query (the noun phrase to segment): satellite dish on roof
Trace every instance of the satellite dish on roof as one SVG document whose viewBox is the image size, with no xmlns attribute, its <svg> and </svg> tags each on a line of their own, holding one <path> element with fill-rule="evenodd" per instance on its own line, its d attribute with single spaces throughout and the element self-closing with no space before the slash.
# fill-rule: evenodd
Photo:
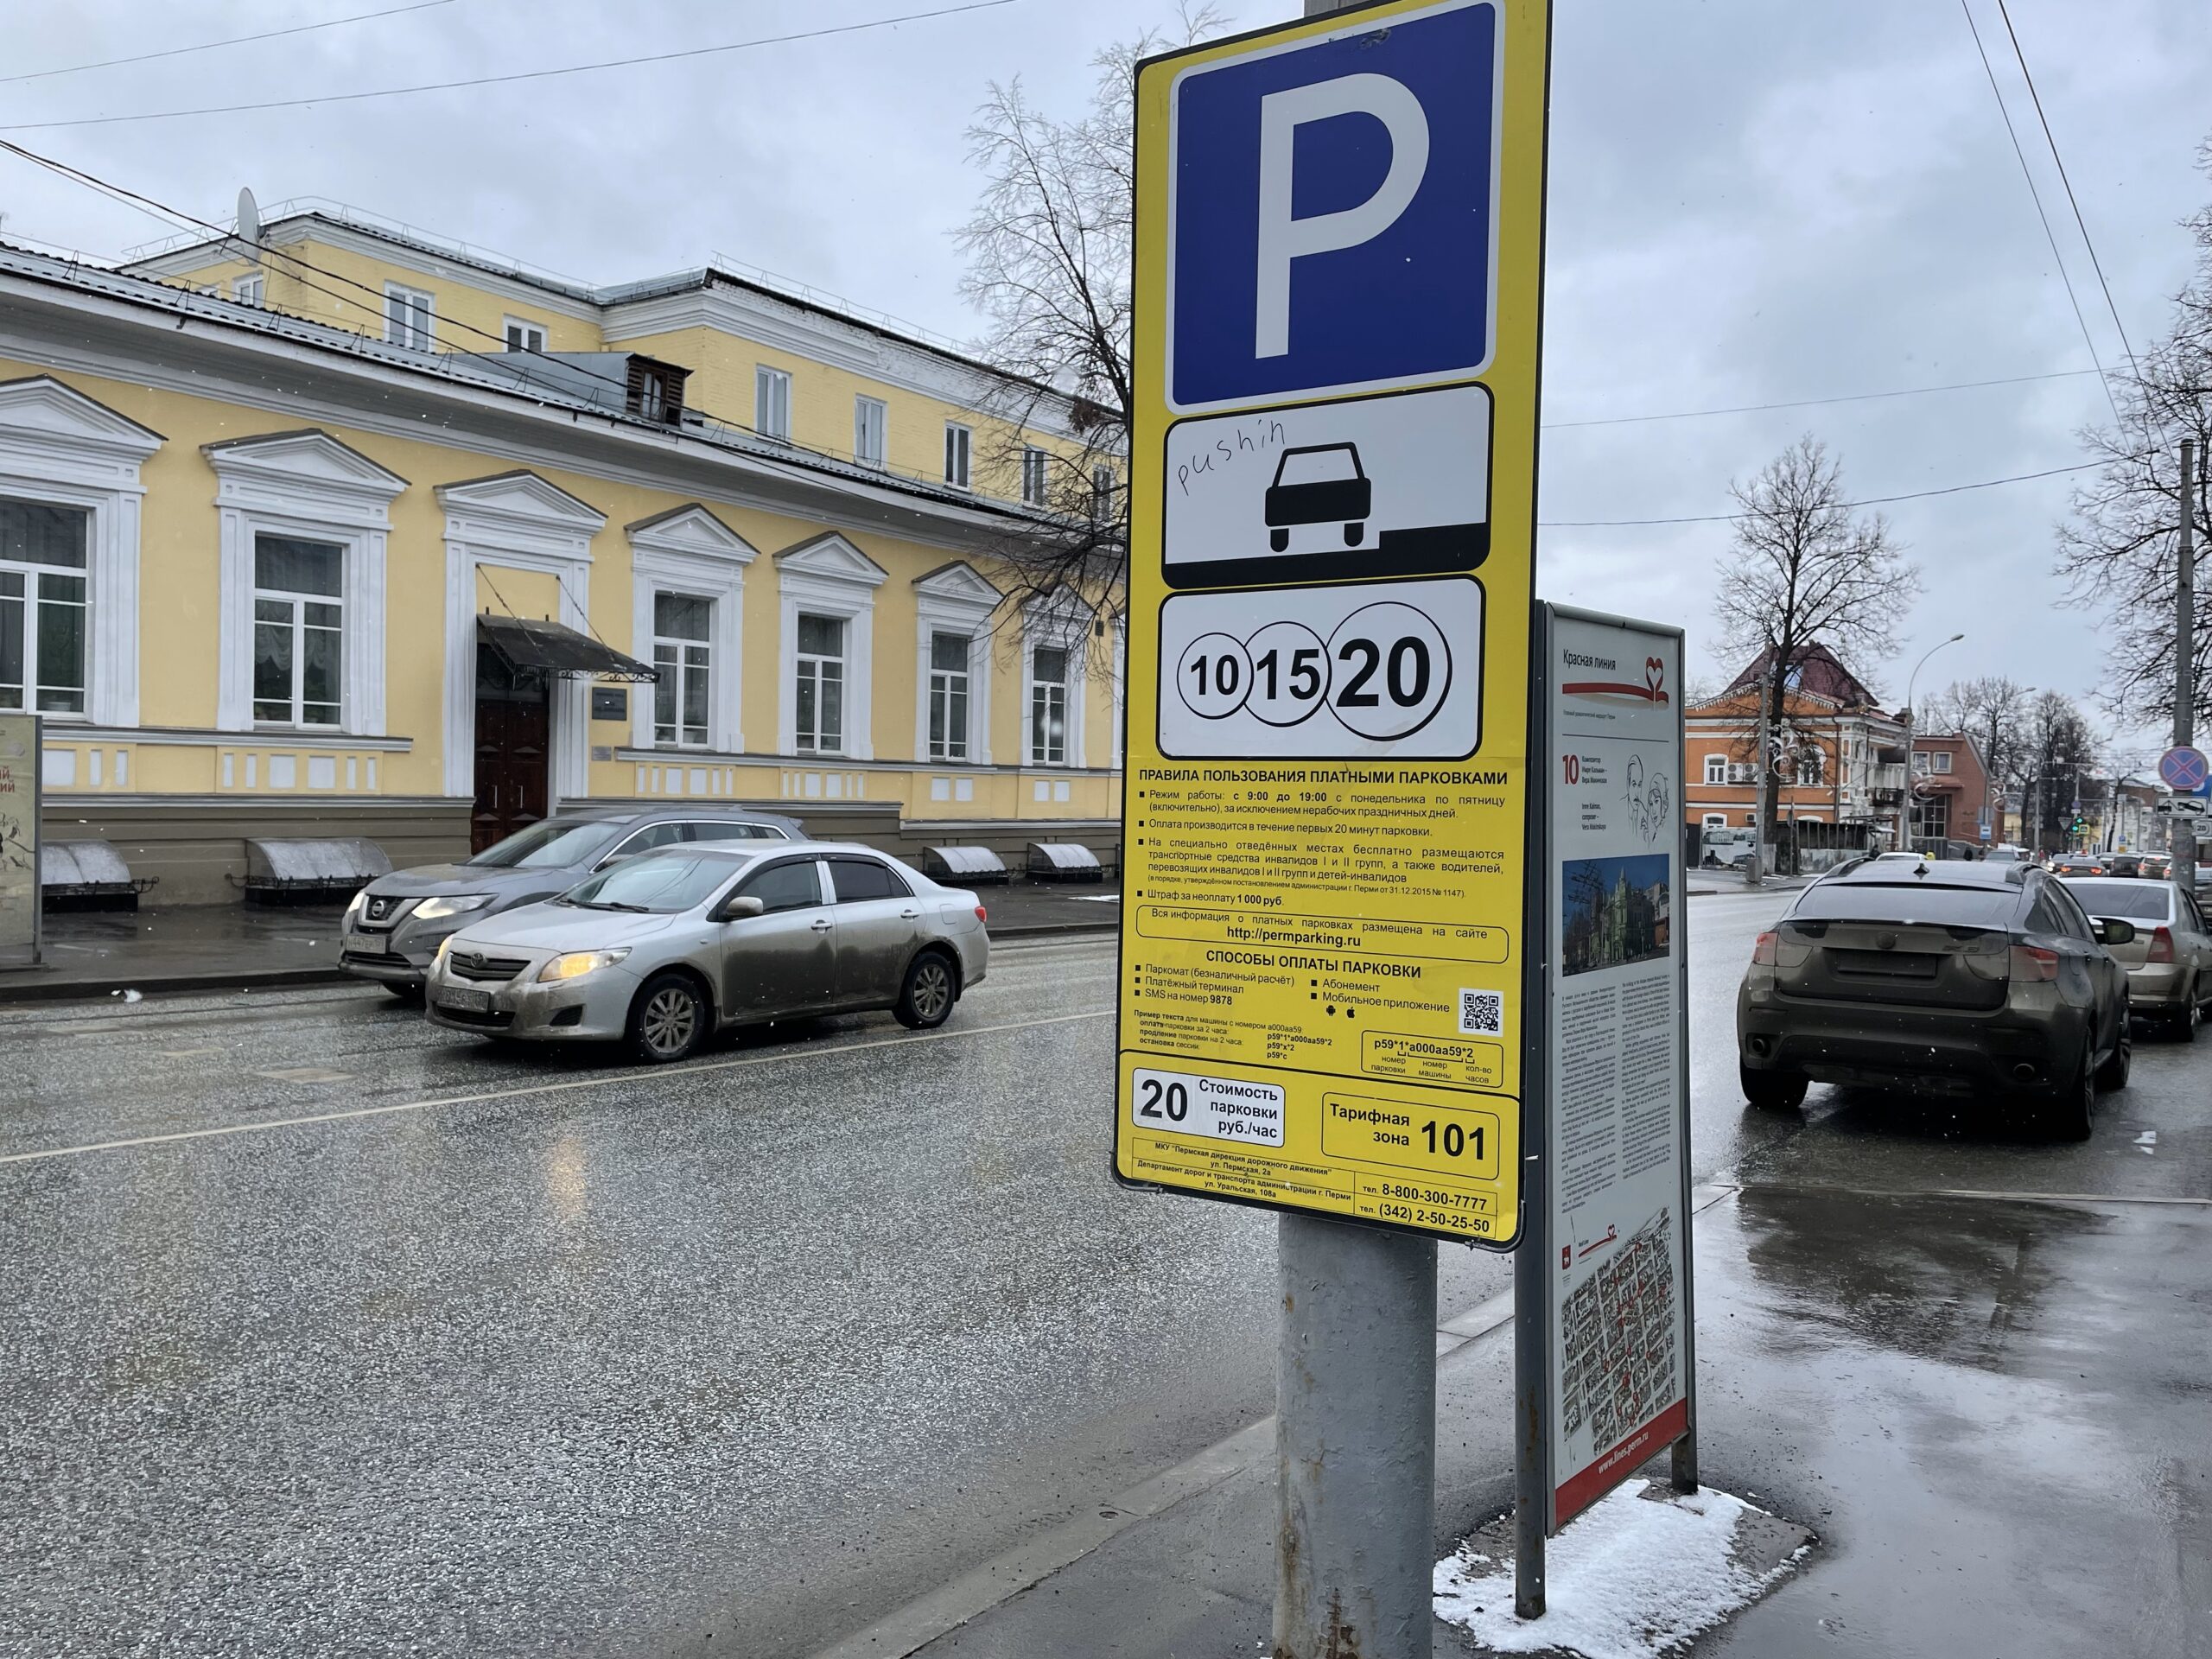
<svg viewBox="0 0 2212 1659">
<path fill-rule="evenodd" d="M 261 225 L 257 205 L 251 188 L 241 188 L 237 200 L 235 233 L 237 239 L 248 245 L 254 262 L 258 264 Z"/>
</svg>

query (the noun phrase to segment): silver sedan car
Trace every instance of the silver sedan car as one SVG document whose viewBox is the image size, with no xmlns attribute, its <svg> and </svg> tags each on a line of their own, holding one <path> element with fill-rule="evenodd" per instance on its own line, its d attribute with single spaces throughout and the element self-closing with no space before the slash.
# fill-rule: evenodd
<svg viewBox="0 0 2212 1659">
<path fill-rule="evenodd" d="M 690 1056 L 716 1028 L 850 1011 L 889 1009 L 909 1027 L 940 1026 L 964 990 L 985 978 L 988 951 L 985 908 L 974 893 L 941 887 L 907 866 L 864 846 L 810 842 L 798 848 L 723 842 L 673 847 L 613 864 L 557 898 L 487 918 L 452 935 L 432 963 L 425 982 L 428 1018 L 442 1027 L 506 1039 L 624 1040 L 645 1062 L 671 1062 Z"/>
</svg>

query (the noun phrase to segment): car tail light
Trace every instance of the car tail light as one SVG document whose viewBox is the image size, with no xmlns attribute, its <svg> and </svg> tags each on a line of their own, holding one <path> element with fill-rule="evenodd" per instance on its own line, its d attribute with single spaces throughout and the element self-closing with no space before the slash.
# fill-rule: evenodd
<svg viewBox="0 0 2212 1659">
<path fill-rule="evenodd" d="M 2058 978 L 2059 954 L 2054 950 L 2027 944 L 2014 944 L 2011 950 L 2011 976 L 2014 981 L 2055 982 Z"/>
<path fill-rule="evenodd" d="M 2176 961 L 2174 943 L 2171 929 L 2161 925 L 2154 929 L 2150 941 L 2147 961 L 2152 963 L 2171 963 Z"/>
<path fill-rule="evenodd" d="M 975 914 L 979 924 L 987 922 L 987 910 L 985 906 L 980 903 L 975 906 Z"/>
<path fill-rule="evenodd" d="M 1777 934 L 1773 931 L 1760 933 L 1756 939 L 1751 962 L 1753 965 L 1773 967 L 1777 961 Z"/>
</svg>

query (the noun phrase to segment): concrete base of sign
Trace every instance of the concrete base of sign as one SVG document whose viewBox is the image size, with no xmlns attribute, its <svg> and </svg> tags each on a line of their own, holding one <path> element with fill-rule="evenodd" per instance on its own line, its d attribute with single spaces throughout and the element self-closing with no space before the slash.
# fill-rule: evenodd
<svg viewBox="0 0 2212 1659">
<path fill-rule="evenodd" d="M 1663 1479 L 1619 1486 L 1549 1541 L 1546 1557 L 1547 1613 L 1541 1619 L 1523 1622 L 1514 1615 L 1513 1517 L 1510 1512 L 1485 1527 L 1434 1568 L 1434 1608 L 1439 1618 L 1467 1631 L 1484 1651 L 1524 1655 L 1577 1656 L 1579 1659 L 1658 1659 L 1747 1606 L 1802 1564 L 1817 1541 L 1810 1530 L 1712 1488 L 1688 1497 L 1674 1494 Z"/>
</svg>

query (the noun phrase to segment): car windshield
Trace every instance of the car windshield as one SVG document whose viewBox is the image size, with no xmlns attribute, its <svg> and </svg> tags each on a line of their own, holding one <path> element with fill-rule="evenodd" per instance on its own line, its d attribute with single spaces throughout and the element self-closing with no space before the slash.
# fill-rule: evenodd
<svg viewBox="0 0 2212 1659">
<path fill-rule="evenodd" d="M 2160 882 L 2092 878 L 2067 880 L 2067 887 L 2092 916 L 2162 922 L 2171 919 L 2171 887 Z"/>
<path fill-rule="evenodd" d="M 1900 924 L 1925 923 L 1946 925 L 1998 928 L 2008 925 L 2019 906 L 2020 893 L 2018 888 L 1948 887 L 1918 883 L 1834 882 L 1809 887 L 1789 918 L 1794 921 L 1877 921 Z"/>
<path fill-rule="evenodd" d="M 1348 480 L 1357 476 L 1351 450 L 1347 448 L 1336 448 L 1284 455 L 1278 474 L 1281 484 L 1292 486 Z"/>
<path fill-rule="evenodd" d="M 620 828 L 598 820 L 543 820 L 514 834 L 467 861 L 469 867 L 504 868 L 547 868 L 582 866 L 595 861 L 613 841 Z"/>
<path fill-rule="evenodd" d="M 583 907 L 653 913 L 676 913 L 702 904 L 747 868 L 747 861 L 671 853 L 644 855 L 623 861 L 572 888 L 559 902 Z"/>
</svg>

